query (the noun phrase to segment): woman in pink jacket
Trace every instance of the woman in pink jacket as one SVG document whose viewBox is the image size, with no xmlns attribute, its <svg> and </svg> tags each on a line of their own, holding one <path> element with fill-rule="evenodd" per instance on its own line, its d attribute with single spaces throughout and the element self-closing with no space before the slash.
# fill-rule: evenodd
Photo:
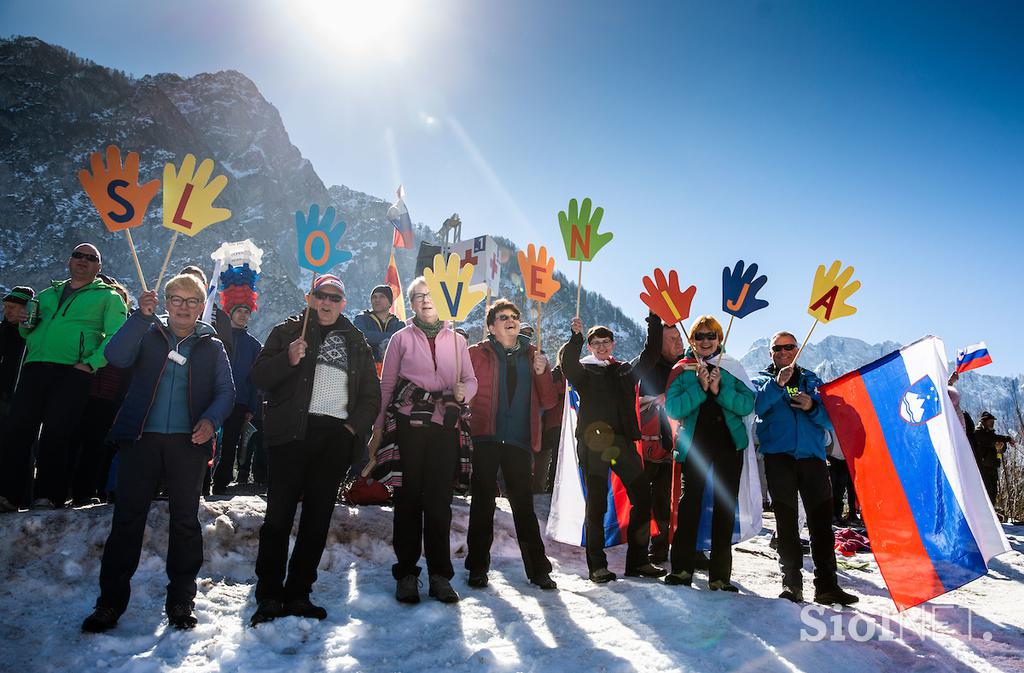
<svg viewBox="0 0 1024 673">
<path fill-rule="evenodd" d="M 450 555 L 451 503 L 454 477 L 459 466 L 460 438 L 459 424 L 467 403 L 476 393 L 477 385 L 465 338 L 453 331 L 450 324 L 440 321 L 425 280 L 420 276 L 409 285 L 407 293 L 414 316 L 405 327 L 392 336 L 384 356 L 381 385 L 382 403 L 369 448 L 379 461 L 397 449 L 401 474 L 401 485 L 395 492 L 393 543 L 397 559 L 392 573 L 397 581 L 396 597 L 399 602 L 419 603 L 419 560 L 422 547 L 426 559 L 430 596 L 448 604 L 460 599 L 450 583 L 454 573 Z M 457 357 L 462 370 L 457 378 Z"/>
</svg>

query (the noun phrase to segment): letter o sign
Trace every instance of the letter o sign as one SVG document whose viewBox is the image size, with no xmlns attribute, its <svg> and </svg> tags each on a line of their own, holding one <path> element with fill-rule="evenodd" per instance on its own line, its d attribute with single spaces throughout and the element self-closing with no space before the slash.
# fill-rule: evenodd
<svg viewBox="0 0 1024 673">
<path fill-rule="evenodd" d="M 308 235 L 304 245 L 304 253 L 307 260 L 312 266 L 322 267 L 327 263 L 330 257 L 330 247 L 328 238 L 326 232 L 322 231 L 313 231 Z M 323 250 L 321 257 L 314 257 L 312 251 L 314 243 L 318 240 L 322 242 Z"/>
</svg>

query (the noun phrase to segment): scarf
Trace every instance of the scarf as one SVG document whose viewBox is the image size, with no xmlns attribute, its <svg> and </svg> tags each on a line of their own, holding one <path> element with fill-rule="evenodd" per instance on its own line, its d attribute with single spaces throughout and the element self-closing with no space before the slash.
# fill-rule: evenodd
<svg viewBox="0 0 1024 673">
<path fill-rule="evenodd" d="M 414 316 L 413 321 L 414 325 L 418 327 L 422 331 L 423 331 L 428 338 L 435 338 L 444 327 L 445 325 L 443 321 L 439 320 L 432 324 L 421 321 L 418 317 Z"/>
</svg>

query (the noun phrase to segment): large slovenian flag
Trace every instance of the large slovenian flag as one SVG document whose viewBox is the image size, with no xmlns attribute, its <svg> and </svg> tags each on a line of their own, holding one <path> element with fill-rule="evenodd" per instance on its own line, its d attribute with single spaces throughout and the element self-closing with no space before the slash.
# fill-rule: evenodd
<svg viewBox="0 0 1024 673">
<path fill-rule="evenodd" d="M 394 250 L 392 250 L 385 275 L 385 284 L 389 285 L 392 291 L 394 300 L 392 308 L 397 318 L 405 323 L 406 319 L 405 300 L 395 259 Z"/>
<path fill-rule="evenodd" d="M 946 390 L 947 371 L 943 341 L 929 336 L 821 387 L 823 402 L 832 421 L 852 475 L 876 560 L 897 608 L 902 611 L 964 585 L 986 573 L 988 560 L 1011 549 L 986 494 L 968 439 Z"/>
<path fill-rule="evenodd" d="M 585 545 L 585 478 L 576 453 L 576 433 L 579 405 L 579 395 L 567 381 L 557 465 L 550 510 L 546 528 L 546 536 L 557 541 L 578 546 Z M 626 542 L 630 503 L 623 484 L 617 475 L 609 469 L 608 505 L 604 521 L 604 547 L 611 547 Z"/>
<path fill-rule="evenodd" d="M 397 201 L 390 206 L 386 214 L 386 219 L 394 226 L 395 230 L 393 233 L 393 247 L 409 249 L 413 248 L 413 242 L 414 234 L 410 217 L 409 212 L 404 202 L 404 188 L 400 185 L 396 192 Z"/>
<path fill-rule="evenodd" d="M 992 359 L 987 349 L 985 342 L 981 342 L 966 347 L 957 351 L 956 366 L 956 373 L 960 374 L 992 363 Z"/>
</svg>

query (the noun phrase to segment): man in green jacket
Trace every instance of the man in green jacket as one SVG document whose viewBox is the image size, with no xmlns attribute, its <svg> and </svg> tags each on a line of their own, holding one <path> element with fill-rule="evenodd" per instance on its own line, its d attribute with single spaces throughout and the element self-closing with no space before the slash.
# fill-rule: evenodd
<svg viewBox="0 0 1024 673">
<path fill-rule="evenodd" d="M 37 476 L 32 505 L 39 508 L 62 508 L 68 495 L 71 440 L 89 396 L 92 374 L 107 363 L 103 353 L 106 343 L 125 321 L 127 310 L 124 302 L 111 286 L 97 278 L 101 265 L 100 253 L 93 244 L 84 243 L 75 247 L 69 258 L 69 279 L 56 282 L 38 294 L 38 315 L 34 323 L 23 323 L 20 329 L 26 340 L 25 362 L 12 403 L 10 421 L 0 460 L 0 512 L 14 511 L 30 502 L 28 494 L 31 470 L 31 447 L 42 424 L 37 461 Z"/>
</svg>

